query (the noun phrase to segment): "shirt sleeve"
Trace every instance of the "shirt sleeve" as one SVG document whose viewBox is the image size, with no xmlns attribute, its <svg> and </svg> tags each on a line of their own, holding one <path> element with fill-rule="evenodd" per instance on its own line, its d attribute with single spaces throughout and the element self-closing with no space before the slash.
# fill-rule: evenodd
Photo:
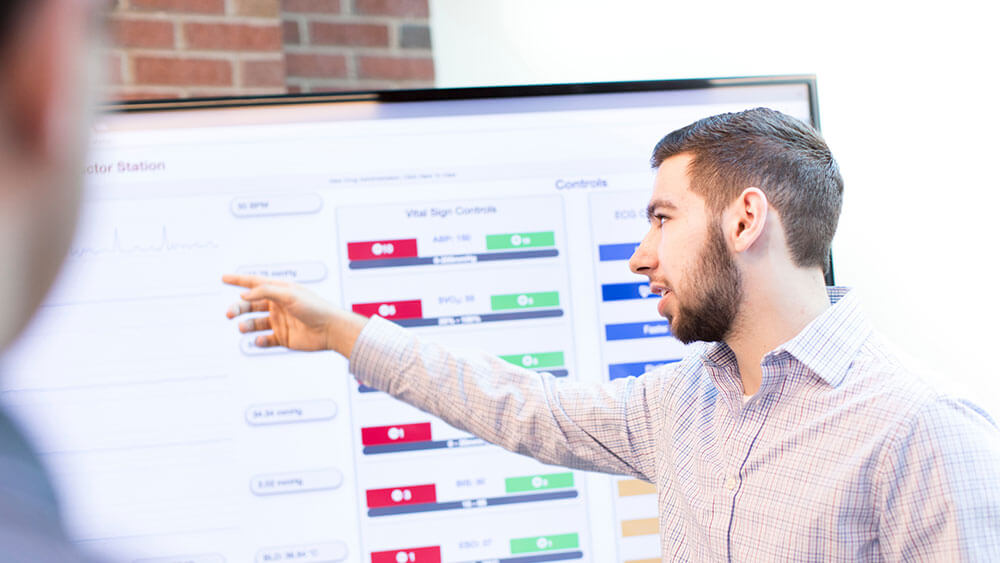
<svg viewBox="0 0 1000 563">
<path fill-rule="evenodd" d="M 648 377 L 623 379 L 604 385 L 582 384 L 520 368 L 484 352 L 456 351 L 419 339 L 410 332 L 378 317 L 372 317 L 355 343 L 350 362 L 350 371 L 363 382 L 443 419 L 447 423 L 514 452 L 534 457 L 544 463 L 562 465 L 584 470 L 624 474 L 651 481 L 654 474 L 655 421 L 660 402 L 649 389 L 659 387 Z"/>
<path fill-rule="evenodd" d="M 887 561 L 1000 561 L 1000 433 L 991 418 L 977 407 L 961 401 L 941 398 L 924 407 L 896 437 L 888 449 L 882 465 L 878 482 L 878 497 L 881 504 L 880 547 Z"/>
</svg>

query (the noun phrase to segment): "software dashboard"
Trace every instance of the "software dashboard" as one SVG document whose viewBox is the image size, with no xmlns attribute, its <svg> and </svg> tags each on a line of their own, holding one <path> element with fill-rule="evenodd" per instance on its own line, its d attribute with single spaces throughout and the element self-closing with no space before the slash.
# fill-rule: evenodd
<svg viewBox="0 0 1000 563">
<path fill-rule="evenodd" d="M 809 86 L 803 82 L 654 91 L 382 103 L 371 101 L 107 114 L 97 122 L 87 163 L 81 221 L 61 276 L 29 330 L 4 359 L 1 402 L 27 428 L 58 488 L 71 538 L 86 550 L 117 560 L 167 563 L 362 561 L 368 563 L 603 561 L 646 563 L 660 560 L 655 489 L 647 482 L 553 467 L 500 449 L 356 381 L 339 355 L 259 348 L 224 315 L 240 291 L 220 283 L 223 272 L 253 273 L 300 283 L 348 310 L 389 319 L 427 338 L 458 347 L 483 349 L 517 366 L 594 384 L 636 375 L 682 357 L 685 347 L 672 337 L 644 278 L 630 273 L 627 262 L 647 227 L 644 209 L 652 187 L 651 149 L 665 133 L 711 114 L 765 105 L 812 122 Z"/>
</svg>

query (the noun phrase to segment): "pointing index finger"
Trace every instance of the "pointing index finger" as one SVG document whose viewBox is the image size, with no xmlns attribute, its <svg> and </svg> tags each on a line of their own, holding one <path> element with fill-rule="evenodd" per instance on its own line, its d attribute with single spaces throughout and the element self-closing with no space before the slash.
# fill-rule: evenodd
<svg viewBox="0 0 1000 563">
<path fill-rule="evenodd" d="M 227 284 L 234 285 L 251 289 L 268 282 L 271 281 L 264 277 L 255 275 L 237 274 L 226 274 L 222 276 L 222 281 Z"/>
</svg>

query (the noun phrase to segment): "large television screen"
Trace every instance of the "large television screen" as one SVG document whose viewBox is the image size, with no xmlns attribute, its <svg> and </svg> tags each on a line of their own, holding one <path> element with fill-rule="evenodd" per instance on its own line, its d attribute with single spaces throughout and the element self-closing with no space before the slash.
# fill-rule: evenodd
<svg viewBox="0 0 1000 563">
<path fill-rule="evenodd" d="M 447 345 L 480 348 L 521 366 L 596 384 L 678 360 L 685 351 L 656 311 L 644 278 L 631 274 L 626 263 L 647 227 L 644 209 L 652 187 L 651 150 L 663 134 L 705 116 L 764 105 L 816 124 L 815 84 L 809 76 L 373 93 L 313 98 L 238 99 L 132 105 L 103 114 L 96 125 L 87 162 L 82 218 L 61 277 L 29 330 L 5 358 L 2 400 L 34 440 L 61 496 L 69 534 L 85 549 L 117 560 L 168 562 L 288 562 L 353 561 L 371 563 L 596 561 L 659 561 L 655 491 L 649 483 L 547 466 L 497 448 L 357 382 L 337 355 L 259 348 L 223 315 L 239 293 L 219 280 L 225 272 L 250 272 L 299 282 L 346 308 L 389 319 Z"/>
</svg>

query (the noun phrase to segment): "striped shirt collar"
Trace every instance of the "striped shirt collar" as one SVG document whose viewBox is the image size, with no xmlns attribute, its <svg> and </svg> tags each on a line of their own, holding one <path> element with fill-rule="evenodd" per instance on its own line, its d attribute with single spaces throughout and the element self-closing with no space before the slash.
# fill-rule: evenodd
<svg viewBox="0 0 1000 563">
<path fill-rule="evenodd" d="M 856 293 L 844 287 L 827 287 L 832 306 L 821 314 L 795 337 L 776 349 L 774 353 L 786 352 L 803 364 L 829 385 L 836 387 L 843 382 L 858 352 L 873 330 L 864 314 Z"/>
<path fill-rule="evenodd" d="M 813 320 L 797 335 L 766 355 L 762 361 L 762 366 L 779 362 L 786 357 L 790 357 L 803 365 L 824 382 L 835 387 L 843 382 L 857 353 L 872 332 L 872 328 L 863 313 L 857 296 L 847 287 L 834 286 L 827 288 L 831 306 Z M 724 342 L 715 342 L 707 345 L 701 357 L 718 388 L 727 390 L 734 383 L 739 386 L 735 354 Z M 766 374 L 760 390 L 765 391 L 772 387 Z"/>
</svg>

